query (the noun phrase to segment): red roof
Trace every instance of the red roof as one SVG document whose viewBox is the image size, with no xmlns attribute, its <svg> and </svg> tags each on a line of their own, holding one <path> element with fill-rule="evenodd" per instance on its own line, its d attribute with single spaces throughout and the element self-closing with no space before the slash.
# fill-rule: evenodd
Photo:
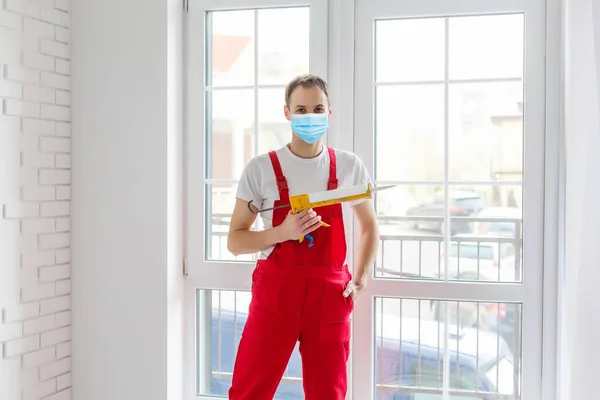
<svg viewBox="0 0 600 400">
<path fill-rule="evenodd" d="M 253 38 L 246 36 L 240 36 L 224 35 L 214 34 L 212 44 L 213 52 L 212 57 L 213 71 L 221 73 L 224 73 L 230 70 L 230 69 L 251 41 Z"/>
</svg>

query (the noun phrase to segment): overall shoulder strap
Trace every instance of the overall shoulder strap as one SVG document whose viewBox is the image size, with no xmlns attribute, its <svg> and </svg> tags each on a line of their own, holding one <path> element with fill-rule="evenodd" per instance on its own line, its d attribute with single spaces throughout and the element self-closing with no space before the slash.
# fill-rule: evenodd
<svg viewBox="0 0 600 400">
<path fill-rule="evenodd" d="M 281 200 L 285 196 L 287 197 L 288 188 L 287 181 L 282 172 L 281 166 L 275 151 L 270 151 L 269 154 L 276 180 L 279 193 Z"/>
<path fill-rule="evenodd" d="M 329 175 L 328 186 L 327 190 L 334 190 L 338 188 L 338 182 L 336 172 L 336 156 L 334 148 L 328 147 L 328 151 L 329 155 L 330 163 Z"/>
</svg>

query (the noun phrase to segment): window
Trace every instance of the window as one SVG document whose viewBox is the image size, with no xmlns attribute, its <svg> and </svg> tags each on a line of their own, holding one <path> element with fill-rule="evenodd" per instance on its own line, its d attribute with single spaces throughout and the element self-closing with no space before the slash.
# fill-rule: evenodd
<svg viewBox="0 0 600 400">
<path fill-rule="evenodd" d="M 396 184 L 395 188 L 377 193 L 375 204 L 380 225 L 381 241 L 372 280 L 355 305 L 348 397 L 356 400 L 477 399 L 541 399 L 543 222 L 545 119 L 545 0 L 447 2 L 442 0 L 403 1 L 375 0 L 354 2 L 354 11 L 336 1 L 304 0 L 190 0 L 187 24 L 187 238 L 189 327 L 188 399 L 226 397 L 238 344 L 248 310 L 254 256 L 235 257 L 226 250 L 226 237 L 238 179 L 247 161 L 289 141 L 289 126 L 283 115 L 284 86 L 294 75 L 309 71 L 328 79 L 333 96 L 334 119 L 331 145 L 354 149 L 378 184 Z M 300 357 L 295 350 L 275 399 L 302 400 Z M 357 239 L 348 223 L 350 252 Z M 335 114 L 341 102 L 347 115 Z"/>
<path fill-rule="evenodd" d="M 283 112 L 285 86 L 293 77 L 310 71 L 311 52 L 310 48 L 311 8 L 307 6 L 277 7 L 215 11 L 207 10 L 205 14 L 206 34 L 204 128 L 206 144 L 205 177 L 205 256 L 207 260 L 230 261 L 254 261 L 254 255 L 235 257 L 227 251 L 226 242 L 230 214 L 235 202 L 236 184 L 245 166 L 252 157 L 283 146 L 289 141 L 289 123 L 285 118 Z"/>
<path fill-rule="evenodd" d="M 210 1 L 190 1 L 187 22 L 187 133 L 186 137 L 188 193 L 187 235 L 190 243 L 187 253 L 190 276 L 209 280 L 216 287 L 248 288 L 243 278 L 248 277 L 255 257 L 251 255 L 236 257 L 227 251 L 226 241 L 231 211 L 234 207 L 237 182 L 246 164 L 252 157 L 283 146 L 289 139 L 289 123 L 284 116 L 284 90 L 287 83 L 298 74 L 312 72 L 327 78 L 327 4 L 319 1 L 281 0 L 244 0 Z M 211 281 L 219 278 L 216 269 L 225 264 L 233 270 L 224 281 Z"/>
<path fill-rule="evenodd" d="M 448 376 L 448 386 L 452 400 L 504 398 L 497 395 L 513 396 L 512 388 L 514 377 L 513 355 L 515 338 L 508 321 L 519 310 L 517 305 L 500 303 L 458 302 L 446 302 L 411 299 L 392 299 L 383 297 L 375 299 L 375 363 L 376 399 L 441 399 L 444 385 L 444 375 Z M 446 337 L 443 319 L 435 315 L 440 308 L 448 308 L 448 358 L 444 354 L 444 342 Z M 445 359 L 449 360 L 448 373 L 445 372 Z"/>
<path fill-rule="evenodd" d="M 188 199 L 187 232 L 188 298 L 193 309 L 188 320 L 190 335 L 189 347 L 196 350 L 188 361 L 187 394 L 190 399 L 200 397 L 225 398 L 230 385 L 237 348 L 246 319 L 250 300 L 249 284 L 255 255 L 236 257 L 227 251 L 227 235 L 239 177 L 248 161 L 255 156 L 285 145 L 290 139 L 289 123 L 283 115 L 285 85 L 297 75 L 311 72 L 327 78 L 327 2 L 291 0 L 234 0 L 220 1 L 190 1 L 187 24 L 187 111 L 187 175 Z M 302 388 L 300 356 L 296 347 L 276 397 L 287 400 L 301 398 Z"/>
<path fill-rule="evenodd" d="M 379 184 L 397 184 L 396 188 L 378 193 L 375 201 L 380 223 L 381 245 L 372 282 L 355 308 L 354 343 L 354 399 L 387 399 L 540 398 L 541 355 L 541 324 L 531 322 L 541 311 L 543 243 L 543 196 L 544 172 L 543 153 L 523 149 L 544 148 L 544 0 L 450 2 L 435 0 L 412 2 L 378 0 L 357 3 L 355 33 L 355 149 Z M 393 349 L 405 365 L 391 364 L 385 355 Z M 520 228 L 506 231 L 506 223 Z M 502 376 L 499 385 L 494 374 Z"/>
<path fill-rule="evenodd" d="M 205 123 L 207 156 L 206 165 L 206 258 L 212 260 L 232 260 L 237 259 L 226 250 L 226 240 L 230 214 L 235 201 L 236 181 L 240 176 L 244 167 L 252 157 L 283 146 L 289 140 L 288 123 L 282 111 L 285 84 L 293 77 L 309 71 L 309 7 L 292 7 L 225 11 L 210 11 L 206 13 L 207 43 L 211 50 L 206 54 Z M 252 256 L 243 256 L 240 260 L 251 260 Z"/>
</svg>

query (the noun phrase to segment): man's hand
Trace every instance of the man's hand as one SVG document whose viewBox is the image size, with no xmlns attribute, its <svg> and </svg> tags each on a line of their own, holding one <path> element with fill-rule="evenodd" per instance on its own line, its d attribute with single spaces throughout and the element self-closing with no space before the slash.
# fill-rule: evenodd
<svg viewBox="0 0 600 400">
<path fill-rule="evenodd" d="M 360 240 L 358 244 L 358 254 L 354 271 L 356 276 L 353 282 L 349 282 L 344 294 L 345 297 L 350 296 L 354 299 L 364 290 L 371 275 L 372 267 L 376 257 L 379 244 L 379 236 L 377 218 L 374 209 L 372 201 L 368 199 L 356 205 L 351 206 L 359 223 L 360 231 Z"/>
<path fill-rule="evenodd" d="M 363 276 L 359 276 L 353 281 L 349 281 L 343 294 L 345 298 L 349 296 L 354 300 L 366 287 L 367 278 Z"/>
<path fill-rule="evenodd" d="M 317 229 L 321 226 L 321 218 L 312 209 L 303 211 L 297 214 L 292 214 L 291 210 L 282 224 L 277 227 L 280 241 L 297 240 L 307 234 Z"/>
</svg>

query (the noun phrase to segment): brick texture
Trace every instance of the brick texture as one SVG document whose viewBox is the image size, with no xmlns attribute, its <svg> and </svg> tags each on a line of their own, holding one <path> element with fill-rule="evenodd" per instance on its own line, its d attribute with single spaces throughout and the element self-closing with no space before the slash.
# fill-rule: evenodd
<svg viewBox="0 0 600 400">
<path fill-rule="evenodd" d="M 0 0 L 0 400 L 71 400 L 71 309 L 70 210 L 70 0 Z"/>
</svg>

